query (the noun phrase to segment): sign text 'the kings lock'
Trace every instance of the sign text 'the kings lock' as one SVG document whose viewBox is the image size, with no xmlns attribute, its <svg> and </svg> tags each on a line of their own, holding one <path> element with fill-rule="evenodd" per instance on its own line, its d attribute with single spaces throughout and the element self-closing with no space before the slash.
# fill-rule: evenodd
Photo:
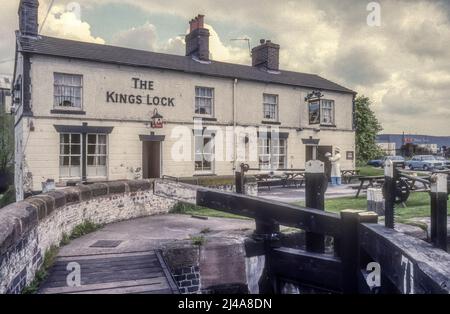
<svg viewBox="0 0 450 314">
<path fill-rule="evenodd" d="M 160 106 L 175 107 L 175 98 L 155 96 L 150 94 L 143 95 L 129 94 L 118 93 L 114 91 L 107 91 L 106 96 L 106 101 L 109 103 L 137 104 L 142 104 Z M 139 90 L 154 91 L 154 81 L 150 81 L 142 80 L 138 78 L 132 78 L 132 88 Z"/>
</svg>

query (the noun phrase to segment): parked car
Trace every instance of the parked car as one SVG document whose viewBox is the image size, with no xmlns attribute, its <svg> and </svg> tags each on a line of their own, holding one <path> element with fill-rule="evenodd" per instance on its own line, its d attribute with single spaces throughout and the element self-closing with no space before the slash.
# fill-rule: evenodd
<svg viewBox="0 0 450 314">
<path fill-rule="evenodd" d="M 446 168 L 450 168 L 450 160 L 445 158 L 446 157 L 438 156 L 434 158 L 437 158 L 435 159 L 441 162 L 443 162 L 443 163 Z"/>
<path fill-rule="evenodd" d="M 380 159 L 372 160 L 369 161 L 368 164 L 369 165 L 376 167 L 384 167 L 386 159 L 387 160 L 391 160 L 394 162 L 405 162 L 405 159 L 401 156 L 385 156 Z"/>
<path fill-rule="evenodd" d="M 438 169 L 443 169 L 445 166 L 443 161 L 441 161 L 437 160 L 434 156 L 430 155 L 416 155 L 418 156 L 414 156 L 411 160 L 407 161 L 406 165 L 412 170 L 422 170 L 426 171 Z"/>
</svg>

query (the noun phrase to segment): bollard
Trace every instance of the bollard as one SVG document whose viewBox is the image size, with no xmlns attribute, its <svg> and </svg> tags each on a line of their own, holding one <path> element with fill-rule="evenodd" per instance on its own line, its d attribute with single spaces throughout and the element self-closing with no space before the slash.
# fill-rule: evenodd
<svg viewBox="0 0 450 314">
<path fill-rule="evenodd" d="M 306 162 L 305 185 L 305 207 L 324 211 L 324 204 L 327 181 L 324 170 L 324 163 L 318 160 L 314 160 Z M 325 249 L 324 240 L 324 235 L 307 232 L 305 235 L 306 250 L 312 252 L 323 253 Z"/>
<path fill-rule="evenodd" d="M 235 187 L 236 193 L 241 194 L 246 194 L 245 189 L 245 173 L 248 172 L 249 168 L 249 165 L 245 164 L 242 163 L 240 166 L 240 171 L 236 171 L 235 174 Z"/>
<path fill-rule="evenodd" d="M 448 195 L 447 178 L 447 174 L 443 173 L 436 173 L 438 174 L 433 174 L 430 180 L 431 185 L 430 187 L 431 209 L 431 232 L 430 230 L 431 241 L 434 246 L 447 251 L 447 203 Z"/>
<path fill-rule="evenodd" d="M 376 213 L 380 216 L 384 216 L 385 215 L 384 204 L 384 200 L 383 196 L 382 189 L 378 188 L 368 188 L 367 193 L 367 207 L 368 211 L 371 211 Z"/>
<path fill-rule="evenodd" d="M 384 189 L 385 203 L 385 227 L 389 228 L 394 229 L 394 210 L 396 195 L 395 197 L 396 191 L 395 164 L 391 160 L 387 159 L 385 163 L 384 173 L 385 179 L 383 189 Z"/>
<path fill-rule="evenodd" d="M 236 171 L 235 174 L 235 187 L 236 193 L 240 194 L 244 194 L 244 184 L 243 179 L 244 175 L 242 172 L 238 171 Z"/>
</svg>

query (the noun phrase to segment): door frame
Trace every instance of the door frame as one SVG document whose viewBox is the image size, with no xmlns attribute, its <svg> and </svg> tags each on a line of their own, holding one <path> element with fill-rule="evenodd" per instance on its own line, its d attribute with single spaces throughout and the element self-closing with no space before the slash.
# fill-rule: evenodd
<svg viewBox="0 0 450 314">
<path fill-rule="evenodd" d="M 162 178 L 163 174 L 163 147 L 165 139 L 165 136 L 161 135 L 158 135 L 152 134 L 150 135 L 141 135 L 139 136 L 142 143 L 142 175 L 143 179 L 145 177 L 144 170 L 144 148 L 146 143 L 150 142 L 155 143 L 155 142 L 159 144 L 159 154 L 160 158 L 159 165 L 159 178 Z"/>
</svg>

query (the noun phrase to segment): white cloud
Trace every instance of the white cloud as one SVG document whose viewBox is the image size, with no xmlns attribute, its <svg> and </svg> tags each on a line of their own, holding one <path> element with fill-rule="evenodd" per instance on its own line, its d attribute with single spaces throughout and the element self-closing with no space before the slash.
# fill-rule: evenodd
<svg viewBox="0 0 450 314">
<path fill-rule="evenodd" d="M 69 11 L 67 6 L 58 5 L 53 7 L 42 29 L 42 34 L 45 35 L 69 39 L 102 44 L 106 43 L 103 38 L 92 36 L 90 24 L 81 20 L 80 15 L 73 11 Z"/>
<path fill-rule="evenodd" d="M 120 46 L 132 48 L 137 49 L 154 51 L 157 43 L 157 38 L 156 27 L 148 22 L 141 26 L 132 28 L 115 34 L 112 40 L 112 44 Z"/>
<path fill-rule="evenodd" d="M 151 15 L 170 15 L 186 21 L 200 13 L 205 14 L 208 23 L 214 26 L 218 24 L 243 37 L 242 29 L 254 29 L 250 35 L 254 45 L 261 38 L 269 39 L 281 45 L 281 67 L 288 70 L 316 73 L 368 96 L 374 100 L 374 108 L 387 132 L 399 132 L 413 128 L 417 132 L 440 134 L 450 134 L 449 118 L 450 96 L 448 89 L 450 81 L 450 8 L 448 1 L 406 0 L 381 0 L 381 27 L 369 27 L 366 23 L 367 14 L 366 1 L 352 0 L 331 1 L 327 0 L 248 0 L 244 1 L 220 0 L 99 0 L 94 2 L 90 0 L 77 0 L 83 8 L 109 4 L 134 6 Z M 158 28 L 148 23 L 117 34 L 114 40 L 119 44 L 138 48 L 184 55 L 184 37 L 176 36 L 164 41 L 158 40 Z M 87 22 L 65 13 L 58 19 L 55 15 L 43 31 L 49 35 L 98 42 L 104 41 L 93 35 Z M 246 43 L 229 42 L 228 34 L 219 33 L 211 26 L 211 53 L 214 60 L 250 64 Z M 13 55 L 13 26 L 17 25 L 17 5 L 7 3 L 4 26 L 0 31 L 0 36 L 7 35 L 9 44 L 0 43 L 0 60 Z M 41 0 L 41 12 L 45 10 L 45 1 Z M 61 6 L 73 0 L 59 0 Z M 132 35 L 141 34 L 146 39 L 139 38 Z"/>
<path fill-rule="evenodd" d="M 171 53 L 181 55 L 185 55 L 185 39 L 181 36 L 177 36 L 169 39 L 165 42 L 159 42 L 156 27 L 148 21 L 144 25 L 132 28 L 118 33 L 113 36 L 112 44 L 127 47 L 158 52 Z M 225 44 L 219 35 L 211 25 L 205 24 L 205 26 L 210 32 L 210 48 L 211 58 L 214 60 L 233 63 L 237 63 L 250 64 L 250 57 L 248 49 Z"/>
<path fill-rule="evenodd" d="M 250 57 L 249 53 L 248 48 L 243 48 L 229 45 L 225 44 L 218 34 L 211 25 L 205 24 L 205 26 L 210 32 L 210 50 L 211 56 L 213 60 L 218 60 L 224 62 L 250 64 Z M 247 36 L 243 36 L 244 38 Z"/>
</svg>

